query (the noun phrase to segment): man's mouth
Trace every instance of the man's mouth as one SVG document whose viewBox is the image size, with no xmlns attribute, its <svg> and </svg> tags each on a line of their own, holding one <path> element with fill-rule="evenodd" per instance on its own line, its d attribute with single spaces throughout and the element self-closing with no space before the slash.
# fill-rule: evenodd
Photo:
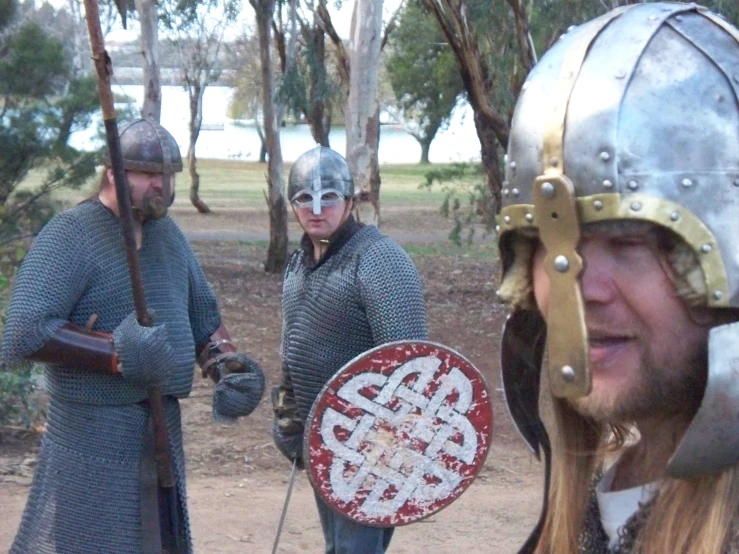
<svg viewBox="0 0 739 554">
<path fill-rule="evenodd" d="M 591 363 L 598 363 L 615 354 L 634 340 L 634 336 L 630 334 L 618 334 L 595 332 L 590 332 L 588 339 L 590 350 L 590 359 Z"/>
</svg>

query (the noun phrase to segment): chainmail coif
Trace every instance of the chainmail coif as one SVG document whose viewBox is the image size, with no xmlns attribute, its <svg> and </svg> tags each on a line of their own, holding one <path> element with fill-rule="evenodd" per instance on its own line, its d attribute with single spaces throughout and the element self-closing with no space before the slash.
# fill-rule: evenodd
<svg viewBox="0 0 739 554">
<path fill-rule="evenodd" d="M 347 362 L 373 347 L 396 340 L 426 340 L 428 336 L 424 301 L 420 279 L 412 261 L 403 249 L 373 226 L 362 227 L 348 219 L 345 231 L 353 233 L 346 243 L 317 265 L 313 264 L 309 253 L 299 249 L 292 257 L 285 273 L 283 295 L 283 327 L 282 354 L 291 376 L 299 412 L 305 421 L 315 399 L 327 381 Z"/>
<path fill-rule="evenodd" d="M 149 411 L 141 402 L 147 398 L 146 387 L 125 380 L 122 376 L 90 373 L 66 366 L 45 366 L 45 383 L 50 396 L 49 417 L 30 494 L 16 539 L 11 549 L 12 554 L 72 554 L 98 552 L 108 554 L 141 554 L 142 548 L 140 501 L 140 469 Z M 40 233 L 20 269 L 9 310 L 2 345 L 2 361 L 11 364 L 38 350 L 54 332 L 68 321 L 83 327 L 93 313 L 97 315 L 95 331 L 112 332 L 134 309 L 119 220 L 97 201 L 85 203 L 55 217 Z M 195 344 L 204 344 L 221 323 L 216 299 L 184 236 L 169 217 L 145 223 L 140 259 L 147 306 L 154 310 L 156 323 L 165 325 L 174 361 L 172 370 L 161 388 L 183 518 L 181 531 L 189 553 L 192 549 L 185 497 L 185 477 L 179 405 L 176 399 L 189 395 L 194 374 Z"/>
</svg>

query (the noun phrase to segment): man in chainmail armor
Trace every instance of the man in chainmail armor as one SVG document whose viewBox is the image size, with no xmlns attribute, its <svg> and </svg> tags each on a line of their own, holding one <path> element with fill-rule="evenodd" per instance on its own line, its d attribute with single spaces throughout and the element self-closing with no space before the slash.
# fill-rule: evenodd
<svg viewBox="0 0 739 554">
<path fill-rule="evenodd" d="M 507 157 L 499 235 L 503 280 L 498 294 L 512 309 L 502 341 L 503 380 L 509 408 L 520 432 L 535 452 L 548 454 L 550 442 L 538 416 L 538 378 L 543 364 L 552 401 L 551 482 L 542 518 L 521 552 L 544 554 L 586 553 L 695 554 L 739 553 L 739 236 L 739 31 L 724 19 L 693 3 L 642 3 L 622 7 L 570 30 L 547 52 L 525 81 L 514 114 Z"/>
<path fill-rule="evenodd" d="M 236 352 L 222 323 L 214 293 L 182 232 L 166 212 L 173 198 L 172 174 L 183 169 L 179 148 L 170 133 L 153 121 L 137 120 L 121 130 L 120 141 L 134 215 L 134 225 L 146 302 L 154 321 L 152 327 L 142 327 L 136 320 L 112 170 L 106 166 L 96 197 L 54 217 L 39 234 L 19 270 L 7 316 L 2 345 L 2 361 L 8 368 L 25 360 L 42 362 L 50 402 L 47 425 L 25 511 L 10 553 L 15 554 L 75 554 L 84 553 L 127 554 L 191 553 L 192 547 L 186 500 L 185 473 L 179 401 L 191 392 L 196 355 L 204 373 L 216 382 L 212 409 L 217 420 L 230 421 L 251 412 L 263 396 L 264 374 L 253 359 Z M 176 481 L 176 495 L 163 495 L 157 487 L 147 390 L 154 385 L 160 388 Z"/>
<path fill-rule="evenodd" d="M 365 226 L 357 222 L 351 214 L 355 194 L 353 180 L 344 157 L 325 147 L 318 147 L 301 155 L 291 168 L 288 186 L 288 196 L 299 224 L 305 232 L 299 249 L 292 255 L 285 273 L 283 290 L 282 383 L 272 391 L 275 410 L 273 436 L 278 449 L 290 460 L 302 459 L 303 425 L 314 401 L 324 385 L 340 368 L 355 357 L 374 347 L 397 340 L 427 340 L 426 316 L 421 283 L 415 267 L 406 252 L 374 226 Z M 332 510 L 316 494 L 316 500 L 326 544 L 325 554 L 382 554 L 387 548 L 393 532 L 393 528 L 373 528 L 356 523 Z"/>
</svg>

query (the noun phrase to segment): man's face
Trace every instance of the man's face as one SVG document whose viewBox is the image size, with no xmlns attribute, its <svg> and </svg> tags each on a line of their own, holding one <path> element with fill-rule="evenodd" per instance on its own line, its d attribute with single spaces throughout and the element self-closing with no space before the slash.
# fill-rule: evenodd
<svg viewBox="0 0 739 554">
<path fill-rule="evenodd" d="M 345 199 L 335 192 L 331 192 L 323 195 L 319 214 L 315 214 L 314 209 L 308 198 L 303 198 L 299 195 L 292 201 L 292 206 L 300 225 L 310 238 L 316 240 L 324 239 L 332 235 L 343 222 L 351 206 L 351 200 Z"/>
<path fill-rule="evenodd" d="M 126 172 L 132 205 L 139 220 L 158 219 L 165 216 L 172 196 L 171 186 L 164 187 L 162 173 L 151 173 L 127 170 Z M 112 171 L 109 178 L 112 183 Z"/>
<path fill-rule="evenodd" d="M 614 233 L 606 227 L 595 228 L 584 234 L 579 251 L 585 263 L 581 284 L 590 349 L 589 354 L 593 385 L 591 395 L 572 401 L 577 410 L 597 420 L 612 423 L 623 423 L 646 418 L 669 416 L 695 407 L 702 394 L 704 384 L 708 333 L 710 325 L 696 322 L 683 302 L 676 294 L 669 268 L 658 248 L 657 236 L 653 228 L 642 226 L 627 228 Z M 549 308 L 549 279 L 544 269 L 545 248 L 539 245 L 533 260 L 534 292 L 539 309 L 546 318 Z"/>
</svg>

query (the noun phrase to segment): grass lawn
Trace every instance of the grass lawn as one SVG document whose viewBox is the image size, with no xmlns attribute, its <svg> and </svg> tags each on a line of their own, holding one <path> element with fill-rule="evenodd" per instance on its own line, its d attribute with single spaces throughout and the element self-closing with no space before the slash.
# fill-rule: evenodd
<svg viewBox="0 0 739 554">
<path fill-rule="evenodd" d="M 200 159 L 197 168 L 200 178 L 200 195 L 206 203 L 225 204 L 241 207 L 263 207 L 266 188 L 267 164 L 228 160 L 218 160 Z M 431 190 L 418 188 L 425 180 L 425 174 L 432 168 L 438 169 L 440 165 L 407 164 L 409 165 L 386 165 L 381 167 L 382 186 L 381 191 L 381 201 L 384 207 L 403 207 L 432 208 L 441 205 L 445 194 L 437 187 Z M 73 203 L 93 192 L 98 182 L 97 176 L 78 190 L 63 190 L 55 192 L 55 197 L 64 202 Z M 177 175 L 176 188 L 178 194 L 177 203 L 188 202 L 189 175 L 186 168 L 183 172 Z M 34 170 L 28 176 L 20 188 L 32 189 L 40 184 L 44 176 L 44 170 Z M 290 166 L 285 164 L 283 177 L 286 184 Z"/>
</svg>

